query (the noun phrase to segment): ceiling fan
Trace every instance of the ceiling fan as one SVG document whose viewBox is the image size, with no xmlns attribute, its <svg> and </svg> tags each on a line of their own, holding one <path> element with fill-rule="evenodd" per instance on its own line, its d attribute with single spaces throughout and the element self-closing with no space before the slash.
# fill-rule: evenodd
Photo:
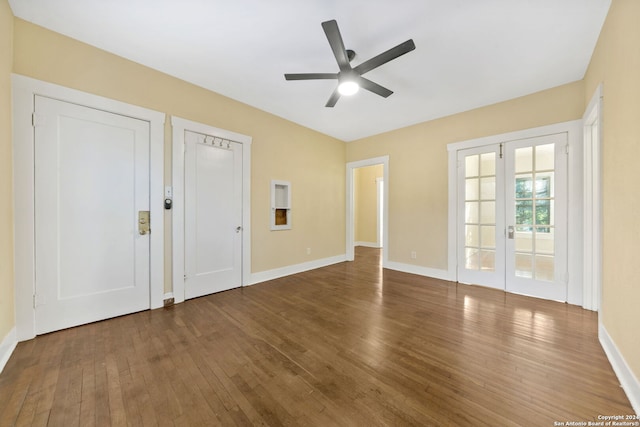
<svg viewBox="0 0 640 427">
<path fill-rule="evenodd" d="M 322 26 L 337 62 L 340 70 L 338 73 L 315 73 L 285 74 L 285 80 L 305 80 L 328 79 L 337 79 L 339 83 L 327 102 L 325 107 L 334 107 L 341 95 L 350 95 L 356 93 L 360 87 L 386 98 L 394 92 L 362 76 L 362 75 L 390 61 L 415 49 L 415 45 L 412 38 L 352 68 L 350 62 L 355 56 L 355 51 L 346 49 L 336 21 L 331 20 L 322 23 Z"/>
</svg>

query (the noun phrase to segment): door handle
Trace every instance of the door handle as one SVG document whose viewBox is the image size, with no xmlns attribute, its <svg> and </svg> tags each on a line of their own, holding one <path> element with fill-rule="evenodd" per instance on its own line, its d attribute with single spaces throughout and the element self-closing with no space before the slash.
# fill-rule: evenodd
<svg viewBox="0 0 640 427">
<path fill-rule="evenodd" d="M 235 230 L 237 232 L 235 233 L 239 233 L 242 229 L 242 226 L 237 226 Z"/>
<path fill-rule="evenodd" d="M 514 239 L 514 226 L 508 226 L 508 239 Z"/>
<path fill-rule="evenodd" d="M 138 222 L 139 234 L 141 235 L 145 235 L 149 233 L 150 233 L 150 211 L 139 211 L 138 214 Z"/>
</svg>

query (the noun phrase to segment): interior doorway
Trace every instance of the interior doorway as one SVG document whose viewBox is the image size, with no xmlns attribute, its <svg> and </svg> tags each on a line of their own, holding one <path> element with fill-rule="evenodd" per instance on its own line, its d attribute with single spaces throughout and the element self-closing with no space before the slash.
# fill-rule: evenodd
<svg viewBox="0 0 640 427">
<path fill-rule="evenodd" d="M 380 231 L 384 222 L 384 215 L 381 208 L 384 191 L 379 189 L 383 183 L 383 174 L 384 168 L 382 164 L 367 166 L 354 169 L 354 242 L 355 246 L 362 246 L 374 248 L 382 248 L 384 239 Z"/>
<path fill-rule="evenodd" d="M 382 263 L 383 267 L 388 261 L 388 186 L 388 156 L 381 157 L 352 162 L 347 164 L 347 221 L 346 250 L 347 260 L 354 261 L 356 245 L 375 248 L 382 248 Z"/>
</svg>

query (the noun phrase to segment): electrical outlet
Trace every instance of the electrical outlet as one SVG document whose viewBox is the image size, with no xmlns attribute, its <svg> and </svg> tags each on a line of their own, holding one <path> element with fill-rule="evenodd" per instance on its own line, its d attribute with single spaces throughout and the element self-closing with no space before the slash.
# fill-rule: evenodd
<svg viewBox="0 0 640 427">
<path fill-rule="evenodd" d="M 417 257 L 417 253 L 416 251 L 412 251 L 411 254 L 411 259 L 414 259 L 414 261 Z"/>
</svg>

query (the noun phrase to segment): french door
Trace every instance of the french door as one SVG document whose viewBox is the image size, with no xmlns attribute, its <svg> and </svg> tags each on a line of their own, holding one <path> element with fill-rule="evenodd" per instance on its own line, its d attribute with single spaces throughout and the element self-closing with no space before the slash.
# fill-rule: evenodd
<svg viewBox="0 0 640 427">
<path fill-rule="evenodd" d="M 558 133 L 458 151 L 458 281 L 501 289 L 510 292 L 563 301 L 567 301 L 567 133 Z"/>
<path fill-rule="evenodd" d="M 504 190 L 500 194 L 500 189 L 504 189 L 504 162 L 500 158 L 501 148 L 499 144 L 458 151 L 458 239 L 458 281 L 465 283 L 479 284 L 500 289 L 505 288 L 505 249 L 506 243 L 504 238 L 505 210 Z"/>
</svg>

